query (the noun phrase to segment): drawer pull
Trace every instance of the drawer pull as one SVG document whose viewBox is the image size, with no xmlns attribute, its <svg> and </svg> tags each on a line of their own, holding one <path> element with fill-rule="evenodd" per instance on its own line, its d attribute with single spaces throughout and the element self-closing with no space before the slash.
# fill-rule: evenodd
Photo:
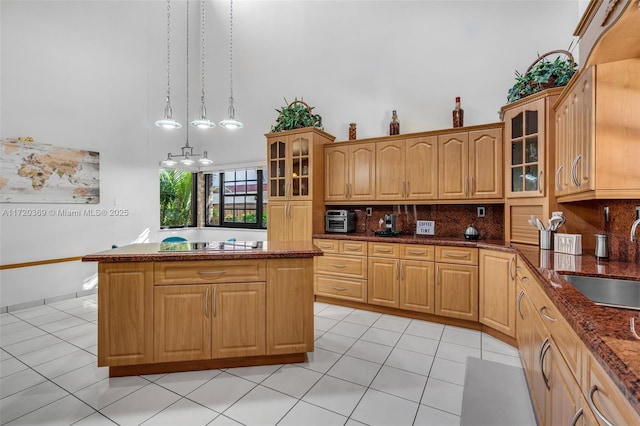
<svg viewBox="0 0 640 426">
<path fill-rule="evenodd" d="M 521 310 L 521 300 L 525 293 L 521 290 L 518 295 L 517 300 L 517 309 L 519 314 L 522 320 L 523 319 L 524 321 L 524 317 Z"/>
<path fill-rule="evenodd" d="M 359 251 L 361 250 L 359 246 L 358 247 L 350 246 L 352 247 L 346 246 L 345 247 L 345 251 Z"/>
<path fill-rule="evenodd" d="M 196 272 L 200 275 L 218 275 L 223 274 L 227 272 L 226 270 L 222 270 L 218 271 L 198 271 Z"/>
<path fill-rule="evenodd" d="M 554 322 L 558 320 L 552 317 L 547 314 L 546 313 L 547 308 L 545 307 L 543 307 L 539 309 L 539 313 L 545 318 L 550 321 Z"/>
<path fill-rule="evenodd" d="M 469 256 L 466 254 L 455 254 L 447 253 L 443 256 L 447 257 L 456 258 L 466 258 Z"/>
<path fill-rule="evenodd" d="M 337 291 L 346 291 L 347 289 L 347 288 L 332 286 L 331 288 Z"/>
<path fill-rule="evenodd" d="M 581 407 L 574 415 L 571 421 L 570 426 L 576 426 L 578 419 L 582 416 L 583 412 L 583 408 Z"/>
<path fill-rule="evenodd" d="M 375 251 L 378 252 L 388 253 L 392 251 L 390 248 L 376 248 Z"/>
<path fill-rule="evenodd" d="M 513 257 L 510 259 L 509 270 L 509 274 L 512 281 L 516 280 L 515 279 L 515 277 L 513 273 L 513 266 L 515 262 L 515 257 Z"/>
<path fill-rule="evenodd" d="M 588 396 L 588 403 L 592 411 L 608 426 L 614 426 L 603 414 L 596 406 L 594 400 L 593 401 L 593 396 L 598 389 L 597 385 L 593 385 L 590 389 Z"/>
<path fill-rule="evenodd" d="M 540 349 L 539 364 L 541 373 L 546 387 L 550 390 L 549 380 L 546 375 L 544 369 L 544 359 L 548 350 L 550 349 L 549 337 L 546 337 L 542 344 L 541 348 Z"/>
<path fill-rule="evenodd" d="M 425 250 L 419 251 L 410 250 L 409 249 L 408 254 L 419 255 L 425 255 L 426 253 L 426 251 Z"/>
<path fill-rule="evenodd" d="M 208 307 L 209 293 L 209 287 L 207 287 L 205 291 L 205 297 L 204 301 L 205 309 L 205 317 L 209 317 Z"/>
<path fill-rule="evenodd" d="M 338 269 L 342 269 L 346 268 L 346 265 L 334 264 L 331 265 L 331 266 Z"/>
<path fill-rule="evenodd" d="M 332 247 L 332 245 L 328 244 L 324 245 L 320 244 L 319 247 L 322 249 L 331 249 Z"/>
</svg>

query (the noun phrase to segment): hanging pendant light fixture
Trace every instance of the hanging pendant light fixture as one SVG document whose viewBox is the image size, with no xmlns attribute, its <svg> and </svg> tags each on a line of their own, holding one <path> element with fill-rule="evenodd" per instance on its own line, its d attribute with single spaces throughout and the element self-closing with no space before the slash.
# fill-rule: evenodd
<svg viewBox="0 0 640 426">
<path fill-rule="evenodd" d="M 230 33 L 230 48 L 229 52 L 230 68 L 230 92 L 228 113 L 228 117 L 224 120 L 219 123 L 220 126 L 229 129 L 235 129 L 244 127 L 243 123 L 235 119 L 235 114 L 233 92 L 233 0 L 230 0 L 230 25 L 229 29 Z"/>
<path fill-rule="evenodd" d="M 174 154 L 168 153 L 167 159 L 162 161 L 160 165 L 167 167 L 173 167 L 179 164 L 186 167 L 194 166 L 196 163 L 200 166 L 205 166 L 210 165 L 214 162 L 210 159 L 209 160 L 207 150 L 202 155 L 194 153 L 193 148 L 189 143 L 189 129 L 187 125 L 186 132 L 186 140 L 185 144 L 181 149 L 181 154 Z M 186 82 L 186 113 L 188 118 L 189 112 L 189 31 L 189 0 L 186 0 Z M 173 158 L 181 158 L 178 162 Z"/>
<path fill-rule="evenodd" d="M 201 101 L 199 118 L 190 122 L 190 126 L 203 129 L 212 128 L 217 125 L 206 117 L 205 96 L 205 5 L 204 0 L 200 0 L 201 8 L 201 24 L 200 28 L 201 38 Z"/>
<path fill-rule="evenodd" d="M 155 122 L 156 126 L 166 129 L 178 129 L 183 126 L 178 122 L 172 118 L 172 110 L 170 102 L 170 29 L 171 7 L 170 0 L 167 0 L 167 90 L 165 110 L 165 114 L 164 118 Z"/>
</svg>

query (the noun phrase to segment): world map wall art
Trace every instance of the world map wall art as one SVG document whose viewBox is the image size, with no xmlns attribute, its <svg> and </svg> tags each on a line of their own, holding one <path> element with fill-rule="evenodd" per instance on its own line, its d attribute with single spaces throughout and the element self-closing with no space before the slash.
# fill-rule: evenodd
<svg viewBox="0 0 640 426">
<path fill-rule="evenodd" d="M 56 147 L 50 145 L 27 141 L 8 139 L 1 141 L 0 160 L 0 202 L 7 203 L 63 203 L 98 204 L 100 199 L 99 176 L 99 152 Z"/>
</svg>

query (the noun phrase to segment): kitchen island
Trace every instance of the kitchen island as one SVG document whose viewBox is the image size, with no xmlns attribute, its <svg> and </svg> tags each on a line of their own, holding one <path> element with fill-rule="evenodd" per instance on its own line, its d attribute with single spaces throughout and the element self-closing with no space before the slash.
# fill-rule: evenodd
<svg viewBox="0 0 640 426">
<path fill-rule="evenodd" d="M 313 257 L 322 255 L 322 251 L 309 242 L 261 242 L 191 242 L 135 244 L 84 256 L 83 262 L 98 262 L 98 366 L 108 366 L 110 376 L 119 376 L 281 363 L 304 362 L 307 352 L 313 351 Z"/>
</svg>

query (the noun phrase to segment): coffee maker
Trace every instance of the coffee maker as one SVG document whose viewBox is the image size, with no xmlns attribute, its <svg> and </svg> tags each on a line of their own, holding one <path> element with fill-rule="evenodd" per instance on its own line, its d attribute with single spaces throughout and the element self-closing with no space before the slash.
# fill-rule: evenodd
<svg viewBox="0 0 640 426">
<path fill-rule="evenodd" d="M 397 214 L 385 214 L 384 219 L 384 231 L 385 233 L 396 234 L 397 232 Z"/>
</svg>

